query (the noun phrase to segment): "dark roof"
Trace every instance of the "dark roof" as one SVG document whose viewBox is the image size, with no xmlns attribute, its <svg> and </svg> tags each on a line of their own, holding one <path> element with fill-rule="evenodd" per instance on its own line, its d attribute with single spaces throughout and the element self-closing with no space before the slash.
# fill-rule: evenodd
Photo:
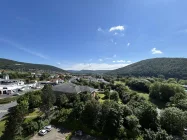
<svg viewBox="0 0 187 140">
<path fill-rule="evenodd" d="M 83 92 L 90 92 L 93 93 L 91 92 L 96 91 L 96 89 L 88 87 L 89 86 L 80 86 L 70 83 L 62 83 L 64 84 L 57 85 L 52 87 L 53 91 L 65 93 L 69 93 L 76 94 Z"/>
</svg>

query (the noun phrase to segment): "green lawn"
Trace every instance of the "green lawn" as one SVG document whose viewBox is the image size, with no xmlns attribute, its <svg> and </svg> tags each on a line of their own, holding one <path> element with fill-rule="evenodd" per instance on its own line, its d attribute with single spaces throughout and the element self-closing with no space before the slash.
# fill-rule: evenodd
<svg viewBox="0 0 187 140">
<path fill-rule="evenodd" d="M 166 108 L 165 107 L 166 104 L 164 102 L 154 99 L 150 98 L 148 93 L 143 93 L 139 91 L 136 91 L 138 94 L 139 95 L 142 97 L 143 97 L 148 101 L 149 101 L 155 105 L 160 109 Z M 134 91 L 134 90 L 133 89 L 133 91 Z"/>
<path fill-rule="evenodd" d="M 118 84 L 125 85 L 125 82 L 119 81 L 114 81 L 114 84 L 117 85 Z"/>
<path fill-rule="evenodd" d="M 4 117 L 4 119 L 0 121 L 0 135 L 1 137 L 3 133 L 1 133 L 5 130 L 5 126 L 6 120 Z"/>
<path fill-rule="evenodd" d="M 31 121 L 39 116 L 43 115 L 41 114 L 43 113 L 38 110 L 40 109 L 36 109 L 31 113 L 30 113 L 26 116 L 25 117 L 24 123 L 25 122 L 26 123 Z"/>
<path fill-rule="evenodd" d="M 105 94 L 101 93 L 96 94 L 100 97 L 99 102 L 102 103 L 106 100 L 103 99 L 105 98 Z"/>
<path fill-rule="evenodd" d="M 0 99 L 0 104 L 4 104 L 8 103 L 12 101 L 14 101 L 18 99 L 18 96 L 13 96 L 11 97 Z"/>
</svg>

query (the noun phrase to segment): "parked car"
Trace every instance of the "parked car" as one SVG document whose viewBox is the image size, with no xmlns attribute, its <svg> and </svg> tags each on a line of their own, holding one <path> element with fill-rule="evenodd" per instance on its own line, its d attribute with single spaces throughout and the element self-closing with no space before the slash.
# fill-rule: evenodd
<svg viewBox="0 0 187 140">
<path fill-rule="evenodd" d="M 36 87 L 36 89 L 40 89 L 42 87 Z"/>
<path fill-rule="evenodd" d="M 22 94 L 16 93 L 14 94 L 12 95 L 14 96 L 20 96 Z"/>
<path fill-rule="evenodd" d="M 83 134 L 81 130 L 77 130 L 79 131 L 75 131 L 75 136 L 82 136 Z"/>
<path fill-rule="evenodd" d="M 43 128 L 48 132 L 50 132 L 52 130 L 52 126 L 50 125 L 46 126 Z"/>
<path fill-rule="evenodd" d="M 47 134 L 47 130 L 43 129 L 39 131 L 39 135 L 43 136 Z"/>
<path fill-rule="evenodd" d="M 21 88 L 19 89 L 17 90 L 19 91 L 25 91 L 25 88 Z"/>
</svg>

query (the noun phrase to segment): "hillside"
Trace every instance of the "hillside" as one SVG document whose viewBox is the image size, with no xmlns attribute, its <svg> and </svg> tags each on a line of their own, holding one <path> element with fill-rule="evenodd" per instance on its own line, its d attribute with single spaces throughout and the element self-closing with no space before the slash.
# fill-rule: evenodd
<svg viewBox="0 0 187 140">
<path fill-rule="evenodd" d="M 114 70 L 107 73 L 107 74 L 116 75 L 121 75 L 142 76 L 156 76 L 163 75 L 167 78 L 174 77 L 172 78 L 176 78 L 187 79 L 187 58 L 155 58 L 153 59 L 149 59 L 145 60 L 129 65 L 125 67 Z"/>
<path fill-rule="evenodd" d="M 74 70 L 69 70 L 67 71 L 75 74 L 103 74 L 110 71 L 111 70 L 82 70 L 78 71 Z"/>
<path fill-rule="evenodd" d="M 59 68 L 53 66 L 41 64 L 37 64 L 27 63 L 15 61 L 6 59 L 0 58 L 0 69 L 2 70 L 6 70 L 21 71 L 32 71 L 30 72 L 34 71 L 33 72 L 37 71 L 46 72 L 60 72 L 64 73 L 67 72 Z"/>
</svg>

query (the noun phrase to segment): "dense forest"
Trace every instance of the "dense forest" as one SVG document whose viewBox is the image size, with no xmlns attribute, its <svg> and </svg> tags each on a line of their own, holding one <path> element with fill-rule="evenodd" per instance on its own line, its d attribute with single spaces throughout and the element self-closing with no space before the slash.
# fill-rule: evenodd
<svg viewBox="0 0 187 140">
<path fill-rule="evenodd" d="M 149 59 L 141 61 L 119 69 L 108 72 L 107 74 L 115 75 L 132 76 L 146 76 L 150 77 L 154 76 L 156 77 L 162 75 L 166 77 L 164 78 L 172 78 L 187 79 L 187 58 L 156 58 L 152 59 Z"/>
<path fill-rule="evenodd" d="M 4 70 L 19 71 L 32 71 L 36 72 L 34 71 L 50 72 L 63 72 L 61 73 L 67 72 L 59 68 L 53 66 L 41 64 L 35 64 L 20 62 L 6 59 L 0 58 L 0 69 Z"/>
</svg>

